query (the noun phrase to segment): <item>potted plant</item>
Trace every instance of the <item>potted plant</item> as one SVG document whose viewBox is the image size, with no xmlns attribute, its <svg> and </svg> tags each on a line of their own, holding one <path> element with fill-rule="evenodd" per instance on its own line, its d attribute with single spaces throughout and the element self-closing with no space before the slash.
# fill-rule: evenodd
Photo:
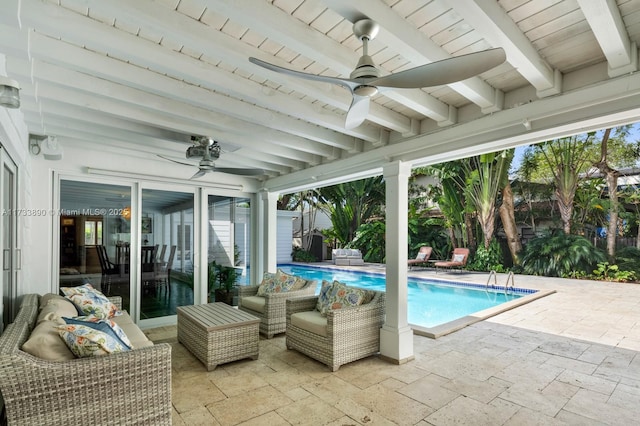
<svg viewBox="0 0 640 426">
<path fill-rule="evenodd" d="M 211 280 L 213 274 L 213 280 L 215 300 L 219 302 L 223 302 L 230 305 L 233 305 L 234 289 L 239 276 L 237 270 L 233 267 L 218 265 L 213 262 L 209 264 L 210 266 L 209 272 L 210 286 L 212 284 Z M 214 274 L 211 273 L 213 269 Z"/>
</svg>

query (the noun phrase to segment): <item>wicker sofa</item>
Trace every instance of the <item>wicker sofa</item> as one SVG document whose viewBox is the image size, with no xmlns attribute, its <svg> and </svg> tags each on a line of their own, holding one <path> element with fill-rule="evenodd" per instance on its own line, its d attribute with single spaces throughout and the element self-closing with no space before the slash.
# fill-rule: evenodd
<svg viewBox="0 0 640 426">
<path fill-rule="evenodd" d="M 334 264 L 338 266 L 360 266 L 364 265 L 364 262 L 362 254 L 359 249 L 332 249 L 332 259 Z"/>
<path fill-rule="evenodd" d="M 171 425 L 171 348 L 169 344 L 154 344 L 140 340 L 144 335 L 126 314 L 116 320 L 130 339 L 136 349 L 115 354 L 59 361 L 46 360 L 21 350 L 34 329 L 41 309 L 40 302 L 42 297 L 36 294 L 24 295 L 14 322 L 9 325 L 0 337 L 0 390 L 4 403 L 8 425 L 72 425 L 89 424 L 112 425 Z M 121 308 L 121 298 L 109 298 L 117 307 Z"/>
<path fill-rule="evenodd" d="M 245 286 L 239 286 L 238 291 L 239 301 L 238 308 L 261 319 L 259 329 L 261 334 L 270 339 L 276 334 L 285 332 L 286 328 L 286 301 L 291 298 L 298 297 L 310 296 L 315 293 L 317 286 L 317 280 L 307 280 L 302 289 L 278 293 L 269 293 L 262 296 L 257 296 L 259 285 Z"/>
<path fill-rule="evenodd" d="M 333 371 L 337 371 L 341 365 L 378 353 L 380 349 L 380 330 L 384 322 L 385 310 L 385 293 L 366 289 L 366 300 L 362 305 L 330 310 L 326 313 L 326 317 L 316 310 L 318 296 L 292 299 L 287 300 L 286 317 L 286 347 L 300 352 L 327 365 Z"/>
</svg>

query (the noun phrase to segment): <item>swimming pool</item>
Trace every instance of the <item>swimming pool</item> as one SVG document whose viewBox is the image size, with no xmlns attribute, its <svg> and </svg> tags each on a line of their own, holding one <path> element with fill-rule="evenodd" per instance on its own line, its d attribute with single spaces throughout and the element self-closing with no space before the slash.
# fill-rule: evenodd
<svg viewBox="0 0 640 426">
<path fill-rule="evenodd" d="M 530 301 L 534 295 L 538 298 L 544 295 L 534 290 L 515 288 L 505 294 L 504 289 L 487 289 L 485 285 L 410 277 L 408 281 L 408 321 L 417 333 L 435 337 L 451 332 L 467 325 Z M 331 281 L 337 280 L 346 284 L 381 291 L 385 291 L 385 279 L 384 274 L 373 273 L 325 267 L 287 264 L 277 266 L 285 272 L 318 281 L 318 292 L 323 280 Z"/>
</svg>

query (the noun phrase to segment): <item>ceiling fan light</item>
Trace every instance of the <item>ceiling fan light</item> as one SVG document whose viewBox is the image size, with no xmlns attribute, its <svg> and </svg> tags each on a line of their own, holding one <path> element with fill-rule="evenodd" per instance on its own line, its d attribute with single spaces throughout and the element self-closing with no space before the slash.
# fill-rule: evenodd
<svg viewBox="0 0 640 426">
<path fill-rule="evenodd" d="M 361 96 L 365 96 L 370 97 L 375 95 L 378 93 L 378 89 L 374 86 L 362 85 L 361 86 L 357 86 L 353 91 L 355 95 Z"/>
</svg>

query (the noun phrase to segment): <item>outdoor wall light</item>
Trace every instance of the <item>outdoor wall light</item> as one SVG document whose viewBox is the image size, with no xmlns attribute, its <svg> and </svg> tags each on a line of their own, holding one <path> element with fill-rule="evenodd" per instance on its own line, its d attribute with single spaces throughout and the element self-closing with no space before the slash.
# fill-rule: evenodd
<svg viewBox="0 0 640 426">
<path fill-rule="evenodd" d="M 0 105 L 7 108 L 20 108 L 19 86 L 18 82 L 3 76 L 0 76 Z"/>
<path fill-rule="evenodd" d="M 62 146 L 58 141 L 56 136 L 45 136 L 29 135 L 29 148 L 31 153 L 36 156 L 42 153 L 45 160 L 52 160 L 54 161 L 63 159 L 63 150 Z"/>
</svg>

